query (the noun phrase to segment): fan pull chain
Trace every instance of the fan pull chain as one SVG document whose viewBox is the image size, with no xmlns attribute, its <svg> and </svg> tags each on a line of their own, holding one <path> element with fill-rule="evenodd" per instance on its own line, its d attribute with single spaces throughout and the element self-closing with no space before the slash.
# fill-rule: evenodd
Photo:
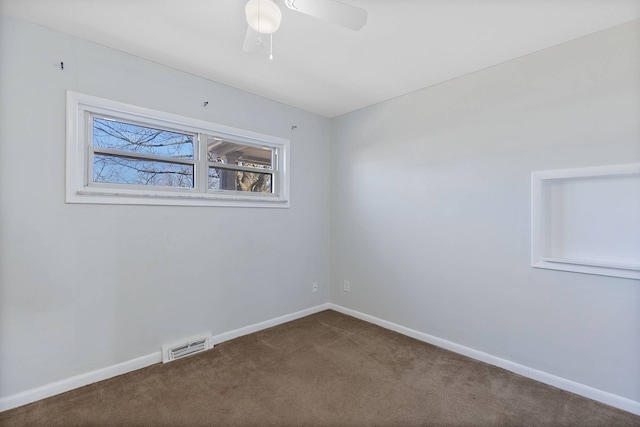
<svg viewBox="0 0 640 427">
<path fill-rule="evenodd" d="M 273 60 L 273 34 L 270 34 L 270 54 L 269 59 L 270 61 Z"/>
</svg>

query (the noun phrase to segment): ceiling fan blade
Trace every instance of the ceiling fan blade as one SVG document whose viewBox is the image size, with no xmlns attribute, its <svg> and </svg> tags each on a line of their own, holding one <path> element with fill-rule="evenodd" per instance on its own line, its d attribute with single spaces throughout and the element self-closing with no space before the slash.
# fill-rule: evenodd
<svg viewBox="0 0 640 427">
<path fill-rule="evenodd" d="M 256 52 L 261 49 L 265 42 L 265 36 L 259 33 L 254 30 L 249 26 L 247 26 L 247 30 L 243 46 L 243 51 L 248 53 L 252 53 Z"/>
<path fill-rule="evenodd" d="M 301 13 L 325 20 L 333 23 L 356 31 L 360 29 L 366 24 L 368 15 L 367 10 L 334 0 L 285 0 L 285 3 L 288 8 Z"/>
</svg>

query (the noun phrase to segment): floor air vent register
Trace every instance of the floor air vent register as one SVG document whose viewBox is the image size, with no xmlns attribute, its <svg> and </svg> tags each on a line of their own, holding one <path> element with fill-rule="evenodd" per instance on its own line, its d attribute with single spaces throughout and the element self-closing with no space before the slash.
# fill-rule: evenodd
<svg viewBox="0 0 640 427">
<path fill-rule="evenodd" d="M 200 336 L 182 339 L 183 340 L 162 346 L 163 363 L 169 362 L 175 360 L 199 353 L 209 349 L 213 348 L 212 335 L 209 334 Z"/>
</svg>

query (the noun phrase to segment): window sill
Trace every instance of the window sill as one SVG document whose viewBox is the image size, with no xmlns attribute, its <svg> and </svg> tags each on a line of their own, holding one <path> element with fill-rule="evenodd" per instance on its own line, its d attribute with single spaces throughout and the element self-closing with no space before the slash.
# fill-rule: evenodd
<svg viewBox="0 0 640 427">
<path fill-rule="evenodd" d="M 66 203 L 95 204 L 140 205 L 194 206 L 251 207 L 276 208 L 289 208 L 290 204 L 288 200 L 281 199 L 276 196 L 267 197 L 263 196 L 232 194 L 219 194 L 183 193 L 166 191 L 154 193 L 148 192 L 142 193 L 126 192 L 102 191 L 89 189 L 72 192 L 67 194 Z"/>
</svg>

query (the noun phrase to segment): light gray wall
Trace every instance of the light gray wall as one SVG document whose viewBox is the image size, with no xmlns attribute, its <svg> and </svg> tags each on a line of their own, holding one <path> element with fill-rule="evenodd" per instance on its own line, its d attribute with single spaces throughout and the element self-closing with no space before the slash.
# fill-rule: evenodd
<svg viewBox="0 0 640 427">
<path fill-rule="evenodd" d="M 331 302 L 506 359 L 640 402 L 640 281 L 530 268 L 530 177 L 531 171 L 639 162 L 640 158 L 640 25 L 637 21 L 570 42 L 334 119 L 332 125 Z M 351 293 L 342 292 L 343 280 L 350 280 Z"/>
<path fill-rule="evenodd" d="M 206 331 L 217 334 L 328 302 L 328 233 L 330 120 L 66 35 L 5 16 L 0 18 L 0 397 L 8 395 L 159 351 L 164 342 Z M 291 139 L 291 209 L 75 205 L 64 204 L 65 98 L 66 89 L 280 137 Z M 311 294 L 312 281 L 320 282 L 320 292 Z M 64 60 L 64 72 L 58 67 Z"/>
</svg>

